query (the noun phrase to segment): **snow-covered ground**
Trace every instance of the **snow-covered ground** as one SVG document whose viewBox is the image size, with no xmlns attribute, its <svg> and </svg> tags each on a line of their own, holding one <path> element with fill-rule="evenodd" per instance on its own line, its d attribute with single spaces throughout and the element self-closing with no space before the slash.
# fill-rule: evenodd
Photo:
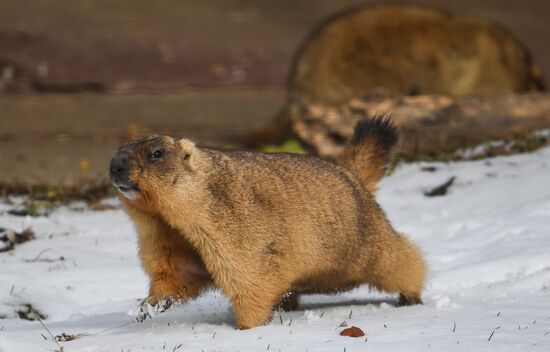
<svg viewBox="0 0 550 352">
<path fill-rule="evenodd" d="M 40 323 L 16 318 L 15 309 L 29 302 L 48 317 L 44 322 L 54 336 L 63 333 L 78 335 L 76 341 L 60 342 L 65 351 L 401 351 L 550 351 L 550 147 L 529 154 L 467 162 L 428 164 L 437 168 L 435 172 L 422 171 L 426 164 L 417 163 L 399 166 L 393 175 L 383 180 L 377 197 L 397 229 L 409 235 L 423 249 L 430 267 L 429 277 L 423 297 L 425 305 L 402 308 L 394 308 L 395 297 L 370 291 L 365 287 L 341 295 L 304 297 L 297 312 L 276 314 L 270 324 L 245 331 L 236 330 L 228 301 L 218 292 L 211 292 L 192 302 L 138 324 L 128 314 L 147 293 L 147 281 L 136 258 L 136 241 L 132 225 L 121 210 L 99 211 L 79 211 L 63 208 L 54 211 L 49 217 L 31 218 L 14 217 L 6 214 L 7 205 L 0 205 L 0 226 L 19 230 L 31 225 L 38 238 L 19 246 L 9 253 L 0 253 L 0 316 L 0 352 L 60 350 Z M 452 176 L 457 176 L 447 195 L 438 197 L 425 197 L 423 191 L 443 183 Z M 365 330 L 366 337 L 356 338 L 338 336 L 344 321 Z"/>
</svg>

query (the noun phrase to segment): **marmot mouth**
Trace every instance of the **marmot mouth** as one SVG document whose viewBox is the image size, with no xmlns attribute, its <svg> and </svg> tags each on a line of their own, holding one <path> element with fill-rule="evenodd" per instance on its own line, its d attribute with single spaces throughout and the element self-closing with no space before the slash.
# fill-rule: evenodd
<svg viewBox="0 0 550 352">
<path fill-rule="evenodd" d="M 118 188 L 120 192 L 124 193 L 139 192 L 139 187 L 136 185 L 116 185 Z"/>
<path fill-rule="evenodd" d="M 123 185 L 117 185 L 118 189 L 121 194 L 126 198 L 130 200 L 134 199 L 140 195 L 139 187 L 136 185 L 129 185 L 131 186 Z"/>
</svg>

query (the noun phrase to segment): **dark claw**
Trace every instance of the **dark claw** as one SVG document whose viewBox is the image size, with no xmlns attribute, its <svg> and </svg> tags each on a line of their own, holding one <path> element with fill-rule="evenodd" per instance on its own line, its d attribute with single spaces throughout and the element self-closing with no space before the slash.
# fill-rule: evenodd
<svg viewBox="0 0 550 352">
<path fill-rule="evenodd" d="M 298 293 L 297 293 L 293 291 L 289 291 L 283 295 L 280 300 L 276 306 L 276 310 L 291 311 L 293 311 L 297 309 L 298 303 Z"/>
<path fill-rule="evenodd" d="M 398 304 L 399 307 L 416 305 L 419 304 L 423 304 L 423 303 L 420 297 L 407 297 L 401 294 L 400 293 Z"/>
</svg>

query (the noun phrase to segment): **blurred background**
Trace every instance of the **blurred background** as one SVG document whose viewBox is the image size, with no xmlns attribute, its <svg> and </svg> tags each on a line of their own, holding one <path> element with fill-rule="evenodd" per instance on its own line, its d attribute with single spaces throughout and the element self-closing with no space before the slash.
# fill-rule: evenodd
<svg viewBox="0 0 550 352">
<path fill-rule="evenodd" d="M 51 1 L 37 0 L 21 1 L 1 0 L 0 5 L 0 182 L 4 191 L 47 185 L 66 187 L 104 184 L 107 180 L 107 166 L 111 155 L 122 141 L 154 133 L 188 137 L 202 144 L 243 147 L 251 132 L 269 123 L 287 102 L 287 83 L 292 61 L 301 42 L 326 17 L 352 6 L 397 3 L 392 1 L 312 0 L 251 1 L 245 0 L 167 0 L 161 1 L 63 0 Z M 541 80 L 548 82 L 550 70 L 549 22 L 550 2 L 546 0 L 500 0 L 484 1 L 462 0 L 417 0 L 406 3 L 439 8 L 455 15 L 498 23 L 524 46 L 537 66 L 537 74 Z"/>
</svg>

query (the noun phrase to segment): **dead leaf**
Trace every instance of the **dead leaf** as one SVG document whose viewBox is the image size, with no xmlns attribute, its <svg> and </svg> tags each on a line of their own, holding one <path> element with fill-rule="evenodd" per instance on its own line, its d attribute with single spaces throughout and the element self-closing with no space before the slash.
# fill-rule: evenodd
<svg viewBox="0 0 550 352">
<path fill-rule="evenodd" d="M 78 334 L 75 335 L 62 332 L 60 335 L 56 335 L 54 339 L 59 342 L 66 342 L 75 340 L 81 336 Z"/>
<path fill-rule="evenodd" d="M 355 337 L 361 337 L 365 335 L 365 333 L 359 328 L 355 326 L 352 326 L 341 331 L 340 334 L 342 336 Z"/>
<path fill-rule="evenodd" d="M 428 191 L 425 191 L 424 194 L 425 196 L 430 197 L 438 196 L 442 196 L 447 194 L 448 190 L 455 180 L 455 176 L 452 176 L 449 180 L 442 184 Z"/>
</svg>

